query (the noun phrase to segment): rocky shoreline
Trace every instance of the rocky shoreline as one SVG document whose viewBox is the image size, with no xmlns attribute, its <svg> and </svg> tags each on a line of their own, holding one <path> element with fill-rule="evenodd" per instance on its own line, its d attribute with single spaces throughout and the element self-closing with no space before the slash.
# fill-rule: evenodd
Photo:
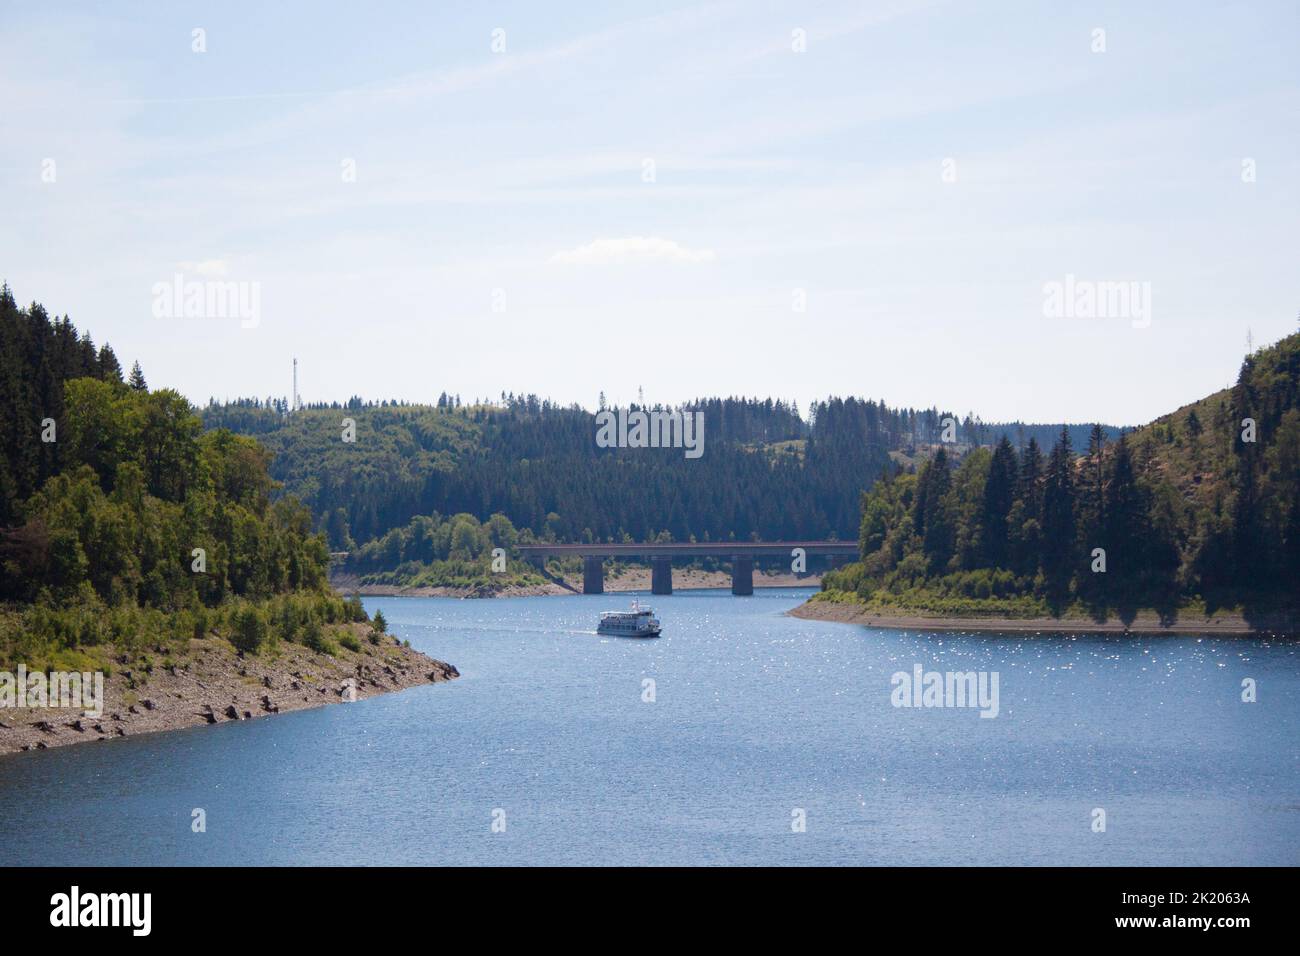
<svg viewBox="0 0 1300 956">
<path fill-rule="evenodd" d="M 105 678 L 102 714 L 95 716 L 60 708 L 0 709 L 0 755 L 232 721 L 254 719 L 280 713 L 363 699 L 419 685 L 446 681 L 460 676 L 455 667 L 383 637 L 379 645 L 369 644 L 367 624 L 349 625 L 360 641 L 360 652 L 340 648 L 335 655 L 316 653 L 301 645 L 284 642 L 272 653 L 243 656 L 221 638 L 192 639 L 186 655 L 169 664 L 152 664 L 147 673 L 124 664 Z"/>
<path fill-rule="evenodd" d="M 1170 626 L 1164 626 L 1153 612 L 1142 612 L 1128 628 L 1117 620 L 1098 622 L 1088 618 L 1023 618 L 929 615 L 917 613 L 887 613 L 858 604 L 842 602 L 810 600 L 786 613 L 799 618 L 857 624 L 872 627 L 913 630 L 954 632 L 980 632 L 1022 634 L 1124 634 L 1148 636 L 1157 635 L 1248 635 L 1259 634 L 1240 615 L 1228 613 L 1217 614 L 1209 618 L 1181 618 Z"/>
</svg>

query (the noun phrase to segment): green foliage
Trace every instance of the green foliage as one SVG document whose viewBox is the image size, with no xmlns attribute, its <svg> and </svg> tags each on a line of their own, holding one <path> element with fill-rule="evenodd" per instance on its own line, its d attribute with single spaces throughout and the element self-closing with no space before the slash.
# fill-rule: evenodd
<svg viewBox="0 0 1300 956">
<path fill-rule="evenodd" d="M 43 383 L 39 397 L 26 402 L 20 388 L 0 393 L 8 447 L 0 466 L 0 513 L 9 517 L 0 524 L 0 600 L 33 601 L 44 591 L 54 599 L 69 599 L 88 583 L 107 606 L 131 603 L 169 610 L 217 605 L 231 597 L 261 598 L 298 589 L 324 588 L 328 558 L 323 539 L 313 534 L 310 514 L 289 498 L 272 503 L 267 452 L 252 439 L 221 430 L 206 432 L 184 398 L 174 391 L 127 387 L 111 369 L 102 377 L 73 377 L 61 380 L 41 371 L 49 364 L 48 355 L 28 374 Z M 49 339 L 48 347 L 66 339 L 74 354 L 60 365 L 68 375 L 98 370 L 101 358 L 64 323 L 50 323 L 38 307 L 18 313 L 10 298 L 0 298 L 0 367 L 17 372 L 36 358 L 25 353 L 24 337 Z M 54 417 L 58 441 L 40 442 L 41 420 Z M 205 566 L 195 571 L 195 549 L 201 549 Z"/>
<path fill-rule="evenodd" d="M 0 652 L 7 660 L 45 659 L 83 647 L 132 649 L 147 641 L 180 642 L 222 632 L 247 653 L 271 648 L 282 635 L 291 641 L 305 617 L 274 602 L 285 596 L 310 594 L 327 620 L 347 620 L 365 612 L 326 592 L 328 556 L 323 538 L 313 533 L 311 514 L 289 497 L 273 501 L 268 452 L 255 439 L 222 430 L 207 431 L 184 397 L 169 389 L 149 390 L 137 363 L 129 386 L 110 347 L 96 348 L 65 319 L 51 320 L 38 304 L 19 311 L 7 287 L 0 291 L 0 601 L 12 602 L 5 626 L 20 622 L 23 632 L 3 634 Z"/>
<path fill-rule="evenodd" d="M 235 610 L 232 616 L 232 628 L 230 640 L 237 650 L 246 653 L 256 653 L 267 643 L 269 630 L 265 615 L 261 609 L 253 605 L 242 605 Z"/>
<path fill-rule="evenodd" d="M 1041 552 L 1040 563 L 1046 586 L 1046 596 L 1054 611 L 1058 614 L 1068 600 L 1071 582 L 1079 571 L 1075 501 L 1075 460 L 1068 435 L 1064 431 L 1049 456 L 1043 487 L 1042 504 L 1043 513 L 1042 530 L 1044 545 Z"/>
<path fill-rule="evenodd" d="M 705 454 L 689 460 L 680 452 L 596 447 L 593 413 L 525 396 L 502 396 L 500 404 L 463 406 L 451 399 L 434 407 L 383 402 L 310 407 L 286 416 L 281 401 L 249 399 L 206 407 L 204 425 L 258 436 L 275 454 L 271 474 L 306 504 L 334 550 L 366 551 L 365 570 L 391 572 L 406 561 L 431 562 L 482 554 L 482 537 L 455 521 L 463 515 L 482 523 L 494 545 L 509 548 L 515 543 L 492 528 L 496 520 L 536 539 L 571 541 L 653 540 L 665 531 L 675 540 L 848 538 L 857 526 L 856 497 L 876 476 L 893 467 L 891 455 L 938 439 L 940 410 L 893 409 L 874 401 L 834 398 L 814 404 L 807 424 L 794 405 L 768 399 L 699 399 L 682 407 L 705 414 Z M 446 541 L 402 558 L 389 532 L 411 528 L 418 515 L 453 522 Z M 344 416 L 357 420 L 357 443 L 338 441 Z M 966 431 L 978 441 L 990 430 L 967 417 Z"/>
<path fill-rule="evenodd" d="M 49 666 L 72 655 L 87 655 L 98 667 L 111 669 L 113 661 L 122 656 L 133 658 L 162 647 L 169 656 L 186 657 L 192 640 L 226 639 L 244 653 L 271 654 L 282 640 L 294 641 L 322 653 L 336 653 L 328 634 L 344 629 L 348 603 L 336 594 L 291 593 L 260 600 L 232 599 L 220 608 L 198 607 L 172 612 L 126 604 L 110 608 L 87 585 L 75 596 L 54 601 L 48 593 L 33 604 L 0 606 L 0 668 L 10 669 L 22 661 L 30 667 Z"/>
<path fill-rule="evenodd" d="M 512 585 L 541 583 L 544 579 L 529 566 L 517 559 L 509 561 L 505 573 L 492 570 L 492 550 L 499 547 L 509 551 L 520 537 L 510 520 L 497 513 L 482 525 L 473 515 L 462 513 L 448 518 L 438 515 L 418 516 L 403 527 L 394 529 L 350 554 L 346 566 L 348 570 L 359 574 L 365 584 L 496 589 Z"/>
<path fill-rule="evenodd" d="M 822 584 L 830 600 L 851 596 L 873 607 L 951 613 L 995 613 L 1027 617 L 1081 610 L 1101 621 L 1113 613 L 1128 624 L 1142 608 L 1152 608 L 1169 621 L 1181 606 L 1242 607 L 1250 620 L 1277 621 L 1298 610 L 1295 582 L 1300 579 L 1300 336 L 1293 336 L 1246 359 L 1236 387 L 1112 442 L 1103 428 L 1092 429 L 1087 456 L 1073 455 L 1069 430 L 1062 430 L 1045 464 L 1033 440 L 1020 453 L 1008 442 L 968 453 L 955 468 L 942 448 L 914 474 L 891 474 L 861 497 L 860 562 L 829 573 Z M 1241 419 L 1256 420 L 1258 442 L 1241 441 Z M 1105 572 L 1096 560 L 1104 552 Z"/>
<path fill-rule="evenodd" d="M 979 514 L 980 535 L 978 541 L 981 563 L 992 568 L 1006 568 L 1011 566 L 1011 542 L 1009 519 L 1014 504 L 1018 472 L 1018 463 L 1015 451 L 1009 440 L 1004 436 L 997 445 L 990 459 Z"/>
<path fill-rule="evenodd" d="M 946 581 L 910 586 L 897 591 L 879 590 L 866 597 L 859 591 L 826 590 L 815 596 L 816 600 L 850 603 L 884 614 L 916 614 L 1023 619 L 1047 617 L 1051 612 L 1045 600 L 1032 594 L 1013 593 L 998 595 L 991 593 L 991 584 L 977 583 L 975 579 L 963 578 L 958 586 Z"/>
<path fill-rule="evenodd" d="M 312 617 L 307 620 L 302 633 L 302 644 L 315 652 L 332 655 L 337 653 L 336 648 L 326 635 L 324 627 L 318 618 Z"/>
<path fill-rule="evenodd" d="M 20 503 L 62 467 L 69 421 L 65 414 L 63 383 L 76 378 L 94 378 L 109 384 L 121 384 L 121 368 L 109 345 L 97 351 L 88 334 L 80 336 L 68 318 L 53 319 L 37 304 L 20 311 L 7 284 L 0 289 L 0 528 L 11 527 L 18 518 Z M 53 421 L 55 441 L 43 441 L 48 420 Z"/>
</svg>

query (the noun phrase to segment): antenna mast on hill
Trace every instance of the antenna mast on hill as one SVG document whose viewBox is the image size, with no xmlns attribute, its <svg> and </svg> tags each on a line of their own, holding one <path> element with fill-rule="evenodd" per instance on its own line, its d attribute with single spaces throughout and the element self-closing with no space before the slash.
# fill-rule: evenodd
<svg viewBox="0 0 1300 956">
<path fill-rule="evenodd" d="M 300 401 L 298 391 L 298 361 L 295 356 L 293 360 L 293 388 L 290 406 L 291 411 L 296 411 L 300 409 Z"/>
</svg>

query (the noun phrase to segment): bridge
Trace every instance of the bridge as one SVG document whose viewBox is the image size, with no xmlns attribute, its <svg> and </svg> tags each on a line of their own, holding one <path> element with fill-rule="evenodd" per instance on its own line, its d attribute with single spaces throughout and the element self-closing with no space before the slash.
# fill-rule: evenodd
<svg viewBox="0 0 1300 956">
<path fill-rule="evenodd" d="M 517 545 L 515 550 L 525 559 L 541 565 L 548 557 L 583 557 L 583 594 L 603 594 L 603 563 L 606 558 L 623 557 L 649 559 L 652 567 L 652 594 L 672 594 L 672 559 L 677 558 L 715 557 L 730 560 L 732 565 L 732 593 L 736 595 L 753 595 L 753 562 L 759 558 L 793 560 L 795 549 L 802 549 L 805 557 L 827 557 L 833 566 L 853 560 L 858 556 L 858 542 L 820 541 L 760 542 L 739 542 L 580 544 L 540 544 Z"/>
</svg>

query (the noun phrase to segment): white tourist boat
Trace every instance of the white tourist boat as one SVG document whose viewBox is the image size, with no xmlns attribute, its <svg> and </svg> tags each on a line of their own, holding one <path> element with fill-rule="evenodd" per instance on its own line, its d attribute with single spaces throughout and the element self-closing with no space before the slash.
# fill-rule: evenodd
<svg viewBox="0 0 1300 956">
<path fill-rule="evenodd" d="M 641 607 L 635 600 L 630 611 L 608 611 L 601 614 L 597 634 L 628 637 L 658 637 L 661 629 L 659 620 L 654 617 L 653 609 Z"/>
</svg>

